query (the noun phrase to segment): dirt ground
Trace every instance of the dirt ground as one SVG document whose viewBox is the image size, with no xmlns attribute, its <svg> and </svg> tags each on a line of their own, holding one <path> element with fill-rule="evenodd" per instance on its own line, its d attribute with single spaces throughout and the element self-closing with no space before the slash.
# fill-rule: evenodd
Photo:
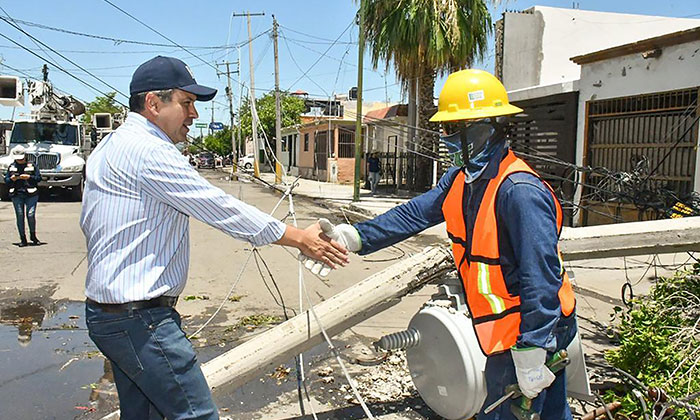
<svg viewBox="0 0 700 420">
<path fill-rule="evenodd" d="M 0 380 L 0 418 L 73 418 L 98 419 L 118 407 L 109 367 L 87 336 L 83 316 L 83 291 L 86 268 L 84 238 L 79 227 L 80 203 L 69 202 L 59 195 L 41 198 L 37 211 L 38 236 L 46 243 L 37 247 L 18 248 L 12 203 L 0 202 L 0 259 L 4 275 L 0 277 L 0 366 L 4 379 Z M 261 247 L 259 260 L 253 258 L 244 266 L 252 247 L 193 219 L 191 225 L 191 260 L 188 284 L 177 305 L 186 331 L 191 334 L 210 317 L 223 302 L 223 309 L 193 342 L 202 363 L 282 321 L 299 307 L 297 262 L 294 256 L 277 246 Z M 322 419 L 348 419 L 366 417 L 351 393 L 339 365 L 325 343 L 305 353 L 303 359 L 309 397 L 303 417 L 298 403 L 296 366 L 293 359 L 237 390 L 216 390 L 215 397 L 222 417 L 236 419 L 289 419 L 310 418 L 312 408 Z M 367 320 L 334 338 L 335 343 L 374 415 L 383 419 L 439 419 L 422 401 L 413 387 L 402 355 L 397 353 L 374 367 L 355 363 L 356 358 L 371 359 L 377 357 L 371 344 L 383 335 L 405 329 L 411 317 L 434 292 L 434 286 L 429 286 L 407 297 L 394 307 Z M 436 241 L 433 235 L 422 235 L 367 257 L 352 255 L 350 266 L 332 273 L 326 281 L 307 274 L 304 281 L 314 303 L 321 302 L 361 280 Z M 582 337 L 588 358 L 595 361 L 610 344 L 603 330 L 613 306 L 620 304 L 618 298 L 582 289 L 578 295 L 578 310 Z M 228 180 L 221 172 L 207 171 L 203 174 L 222 189 L 266 212 L 271 211 L 281 195 L 257 184 Z M 299 225 L 303 228 L 322 216 L 341 223 L 343 215 L 322 200 L 315 201 L 296 196 L 294 204 Z M 291 222 L 288 204 L 283 202 L 273 216 Z M 580 270 L 590 276 L 592 270 Z"/>
</svg>

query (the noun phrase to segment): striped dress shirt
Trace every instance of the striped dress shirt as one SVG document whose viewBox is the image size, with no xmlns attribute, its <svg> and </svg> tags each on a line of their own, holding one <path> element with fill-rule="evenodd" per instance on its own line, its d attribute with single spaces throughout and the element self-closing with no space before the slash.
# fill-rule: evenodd
<svg viewBox="0 0 700 420">
<path fill-rule="evenodd" d="M 88 255 L 88 268 L 85 293 L 88 298 L 101 303 L 121 303 L 151 299 L 161 296 L 178 296 L 185 287 L 189 262 L 189 215 L 234 237 L 258 246 L 275 242 L 283 236 L 286 225 L 215 187 L 199 175 L 164 132 L 138 113 L 129 113 L 125 122 L 116 131 L 105 137 L 91 154 L 87 163 L 85 187 L 80 224 L 86 238 Z"/>
</svg>

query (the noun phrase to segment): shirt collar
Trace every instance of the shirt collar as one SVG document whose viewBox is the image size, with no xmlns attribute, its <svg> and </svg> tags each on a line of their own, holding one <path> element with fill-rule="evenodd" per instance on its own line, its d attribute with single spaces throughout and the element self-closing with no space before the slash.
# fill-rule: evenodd
<svg viewBox="0 0 700 420">
<path fill-rule="evenodd" d="M 162 139 L 163 140 L 174 144 L 167 134 L 166 134 L 156 125 L 140 114 L 135 112 L 129 112 L 125 121 L 125 124 L 133 125 L 144 129 L 150 133 Z"/>
</svg>

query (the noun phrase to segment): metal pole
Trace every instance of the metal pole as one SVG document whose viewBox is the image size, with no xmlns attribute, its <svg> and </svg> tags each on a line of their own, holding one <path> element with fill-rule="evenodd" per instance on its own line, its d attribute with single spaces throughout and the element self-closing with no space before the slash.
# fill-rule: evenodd
<svg viewBox="0 0 700 420">
<path fill-rule="evenodd" d="M 249 60 L 250 82 L 250 91 L 249 95 L 250 99 L 253 143 L 254 147 L 254 177 L 260 177 L 259 160 L 259 144 L 257 132 L 257 114 L 255 106 L 255 99 L 254 68 L 254 63 L 252 45 L 251 20 L 249 11 L 247 12 L 247 24 L 249 44 L 248 43 L 249 51 Z"/>
<path fill-rule="evenodd" d="M 360 186 L 361 168 L 363 144 L 362 127 L 362 93 L 364 44 L 365 40 L 364 31 L 364 20 L 363 16 L 364 12 L 363 4 L 364 2 L 360 0 L 359 15 L 358 58 L 358 70 L 356 119 L 355 130 L 355 163 L 354 180 L 353 201 L 359 201 L 360 197 Z"/>
<path fill-rule="evenodd" d="M 279 162 L 281 155 L 281 146 L 282 142 L 281 135 L 281 106 L 280 101 L 279 78 L 278 46 L 278 24 L 274 15 L 272 15 L 273 21 L 273 33 L 274 55 L 275 87 L 275 116 L 276 114 L 275 128 L 276 148 L 275 153 L 279 150 L 280 152 L 277 157 L 277 161 L 275 163 L 275 183 L 280 184 L 282 181 L 282 168 Z"/>
</svg>

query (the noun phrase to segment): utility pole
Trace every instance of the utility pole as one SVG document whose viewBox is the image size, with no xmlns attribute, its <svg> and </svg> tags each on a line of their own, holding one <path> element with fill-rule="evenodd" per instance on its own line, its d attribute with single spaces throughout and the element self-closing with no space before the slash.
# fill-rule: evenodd
<svg viewBox="0 0 700 420">
<path fill-rule="evenodd" d="M 364 17 L 363 0 L 360 0 L 359 5 L 358 18 L 359 22 L 358 37 L 358 71 L 357 94 L 356 120 L 355 129 L 355 163 L 354 180 L 353 201 L 359 201 L 360 197 L 360 186 L 361 168 L 363 147 L 362 124 L 362 101 L 363 79 L 363 63 L 365 36 L 364 35 Z"/>
<path fill-rule="evenodd" d="M 275 86 L 275 108 L 276 114 L 275 131 L 276 145 L 277 143 L 276 149 L 281 150 L 282 139 L 281 138 L 281 106 L 280 101 L 279 78 L 278 46 L 278 24 L 274 15 L 272 15 L 273 21 L 273 34 L 274 56 Z M 279 157 L 278 155 L 275 165 L 275 183 L 278 184 L 282 183 L 282 168 L 279 162 Z"/>
<path fill-rule="evenodd" d="M 250 101 L 252 121 L 252 130 L 254 149 L 255 162 L 254 163 L 254 175 L 258 178 L 260 174 L 259 167 L 259 140 L 257 134 L 257 113 L 255 105 L 254 65 L 252 47 L 251 16 L 265 16 L 264 12 L 260 13 L 253 13 L 247 12 L 244 14 L 239 14 L 233 13 L 231 17 L 240 16 L 246 16 L 247 18 L 249 57 L 250 81 Z"/>
<path fill-rule="evenodd" d="M 232 150 L 232 160 L 231 177 L 232 177 L 238 161 L 238 156 L 234 133 L 234 116 L 232 96 L 231 83 L 231 73 L 239 73 L 238 70 L 231 72 L 230 67 L 230 62 L 226 61 L 226 62 L 220 64 L 226 66 L 226 72 L 219 72 L 217 68 L 217 76 L 225 74 L 227 77 L 227 84 L 226 93 L 228 101 L 229 106 L 230 122 L 231 138 Z M 238 62 L 234 63 L 238 65 Z"/>
<path fill-rule="evenodd" d="M 215 115 L 216 104 L 212 101 L 210 107 L 205 107 L 205 109 L 211 109 L 211 123 L 215 122 Z M 211 125 L 210 124 L 209 131 L 209 135 L 213 135 L 213 130 Z"/>
</svg>

